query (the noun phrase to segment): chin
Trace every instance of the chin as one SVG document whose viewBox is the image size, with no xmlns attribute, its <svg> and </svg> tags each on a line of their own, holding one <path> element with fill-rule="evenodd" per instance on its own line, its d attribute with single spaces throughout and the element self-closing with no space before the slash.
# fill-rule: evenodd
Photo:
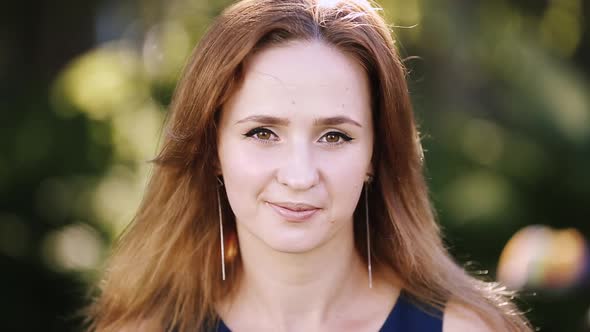
<svg viewBox="0 0 590 332">
<path fill-rule="evenodd" d="M 264 241 L 268 247 L 278 252 L 284 253 L 295 254 L 301 254 L 309 252 L 322 245 L 323 241 L 307 234 L 286 234 L 284 233 L 277 236 L 273 236 L 269 239 L 264 239 Z"/>
<path fill-rule="evenodd" d="M 279 222 L 273 219 L 271 223 L 264 223 L 268 226 L 263 229 L 258 229 L 262 232 L 257 232 L 256 237 L 264 243 L 266 247 L 278 252 L 294 254 L 309 252 L 325 244 L 330 238 L 330 230 L 322 227 L 322 221 L 316 220 L 311 224 L 304 225 L 300 224 L 294 224 Z"/>
<path fill-rule="evenodd" d="M 289 222 L 272 215 L 259 215 L 244 219 L 247 220 L 259 220 L 255 223 L 244 222 L 241 228 L 250 235 L 245 236 L 244 240 L 248 239 L 257 241 L 270 250 L 282 253 L 295 254 L 305 254 L 323 246 L 334 238 L 335 234 L 338 230 L 335 224 L 326 218 L 325 214 L 319 215 L 312 219 L 304 222 Z"/>
<path fill-rule="evenodd" d="M 289 254 L 304 254 L 313 251 L 313 249 L 317 248 L 319 246 L 311 245 L 294 245 L 290 246 L 286 245 L 282 245 L 280 246 L 272 247 L 272 249 L 278 252 Z"/>
</svg>

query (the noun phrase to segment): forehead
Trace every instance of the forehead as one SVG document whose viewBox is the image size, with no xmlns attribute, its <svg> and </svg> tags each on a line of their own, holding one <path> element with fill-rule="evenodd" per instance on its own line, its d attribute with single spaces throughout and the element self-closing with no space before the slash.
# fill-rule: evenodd
<svg viewBox="0 0 590 332">
<path fill-rule="evenodd" d="M 297 41 L 263 50 L 251 57 L 245 64 L 245 74 L 243 83 L 226 104 L 229 117 L 233 118 L 262 113 L 285 116 L 310 115 L 346 115 L 355 117 L 364 121 L 370 114 L 370 94 L 367 76 L 361 65 L 352 57 L 319 41 Z"/>
</svg>

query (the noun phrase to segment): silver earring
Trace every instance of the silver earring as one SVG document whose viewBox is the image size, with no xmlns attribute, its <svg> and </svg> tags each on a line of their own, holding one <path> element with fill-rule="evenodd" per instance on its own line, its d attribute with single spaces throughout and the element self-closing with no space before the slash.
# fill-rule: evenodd
<svg viewBox="0 0 590 332">
<path fill-rule="evenodd" d="M 222 216 L 221 205 L 219 189 L 220 186 L 223 186 L 223 182 L 218 178 L 220 177 L 216 177 L 217 181 L 221 184 L 218 186 L 216 186 L 217 192 L 218 209 L 219 217 L 219 229 L 220 233 L 221 255 L 222 276 L 222 280 L 226 281 L 225 280 L 225 263 L 224 246 L 223 227 Z"/>
<path fill-rule="evenodd" d="M 372 288 L 372 274 L 371 253 L 370 234 L 369 221 L 368 198 L 368 184 L 372 181 L 372 177 L 369 175 L 366 182 L 364 187 L 365 205 L 366 228 L 367 246 L 367 256 L 368 272 L 369 284 L 369 288 Z"/>
</svg>

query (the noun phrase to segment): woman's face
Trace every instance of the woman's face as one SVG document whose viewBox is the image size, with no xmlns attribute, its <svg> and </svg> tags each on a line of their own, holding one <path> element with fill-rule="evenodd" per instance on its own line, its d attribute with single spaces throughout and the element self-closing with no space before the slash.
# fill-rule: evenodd
<svg viewBox="0 0 590 332">
<path fill-rule="evenodd" d="M 352 240 L 353 213 L 361 194 L 366 174 L 372 173 L 373 127 L 371 119 L 369 82 L 364 70 L 353 58 L 320 42 L 297 41 L 263 50 L 252 57 L 246 65 L 244 83 L 223 107 L 219 128 L 218 155 L 226 192 L 235 217 L 240 241 L 257 241 L 276 251 L 295 253 L 308 252 L 331 241 Z"/>
</svg>

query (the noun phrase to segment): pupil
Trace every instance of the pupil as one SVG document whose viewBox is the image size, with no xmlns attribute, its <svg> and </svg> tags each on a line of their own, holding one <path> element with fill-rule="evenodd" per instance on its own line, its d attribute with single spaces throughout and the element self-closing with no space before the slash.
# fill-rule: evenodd
<svg viewBox="0 0 590 332">
<path fill-rule="evenodd" d="M 327 140 L 330 142 L 336 142 L 337 140 L 337 136 L 332 134 L 331 134 L 327 136 Z"/>
</svg>

